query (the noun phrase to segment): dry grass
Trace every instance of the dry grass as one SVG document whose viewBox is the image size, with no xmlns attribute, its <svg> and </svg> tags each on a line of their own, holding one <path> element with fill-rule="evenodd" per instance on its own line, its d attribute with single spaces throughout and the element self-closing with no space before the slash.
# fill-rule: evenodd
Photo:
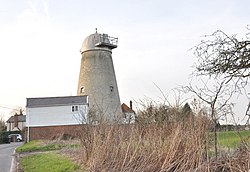
<svg viewBox="0 0 250 172">
<path fill-rule="evenodd" d="M 187 171 L 198 168 L 203 163 L 206 158 L 206 150 L 204 145 L 206 138 L 206 123 L 200 119 L 194 129 L 188 122 L 186 125 L 175 123 L 164 125 L 107 125 L 103 124 L 96 126 L 83 126 L 82 131 L 81 142 L 83 147 L 82 160 L 85 167 L 90 171 L 118 171 L 122 172 L 129 171 Z"/>
<path fill-rule="evenodd" d="M 83 167 L 88 171 L 103 172 L 156 172 L 177 172 L 195 171 L 199 172 L 203 171 L 212 172 L 222 171 L 229 172 L 239 172 L 248 171 L 250 168 L 250 150 L 246 145 L 235 151 L 234 156 L 222 157 L 218 160 L 216 160 L 208 156 L 210 149 L 207 137 L 207 121 L 201 117 L 196 119 L 195 126 L 190 125 L 190 121 L 184 124 L 182 123 L 168 123 L 168 125 L 156 125 L 152 124 L 148 125 L 112 125 L 102 124 L 95 126 L 86 125 L 82 127 L 81 144 L 82 150 L 80 154 Z"/>
<path fill-rule="evenodd" d="M 219 171 L 232 172 L 239 172 L 244 171 L 249 172 L 250 166 L 250 151 L 248 145 L 244 145 L 238 150 L 230 154 L 224 153 L 223 156 L 216 160 L 214 157 L 213 144 L 213 140 L 209 135 L 209 128 L 210 123 L 201 110 L 194 114 L 189 106 L 170 106 L 160 105 L 149 103 L 149 105 L 145 105 L 144 109 L 138 111 L 137 116 L 137 123 L 132 125 L 110 124 L 101 123 L 98 125 L 82 125 L 80 131 L 80 152 L 75 152 L 78 156 L 83 170 L 94 172 L 170 172 L 215 172 Z"/>
<path fill-rule="evenodd" d="M 249 172 L 250 170 L 250 151 L 249 147 L 246 146 L 248 145 L 242 145 L 235 151 L 234 155 L 226 157 L 223 157 L 216 161 L 217 160 L 211 160 L 210 162 L 204 163 L 195 170 L 197 172 L 205 172 L 203 171 L 212 172 Z"/>
</svg>

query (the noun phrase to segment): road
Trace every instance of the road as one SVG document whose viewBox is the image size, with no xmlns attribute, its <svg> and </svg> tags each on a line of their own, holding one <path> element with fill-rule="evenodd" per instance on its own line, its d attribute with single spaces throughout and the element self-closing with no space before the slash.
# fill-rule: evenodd
<svg viewBox="0 0 250 172">
<path fill-rule="evenodd" d="M 14 162 L 14 156 L 13 156 L 15 148 L 16 148 L 22 145 L 24 143 L 22 142 L 13 142 L 9 144 L 0 144 L 0 171 L 3 172 L 10 172 L 11 170 L 12 158 Z"/>
</svg>

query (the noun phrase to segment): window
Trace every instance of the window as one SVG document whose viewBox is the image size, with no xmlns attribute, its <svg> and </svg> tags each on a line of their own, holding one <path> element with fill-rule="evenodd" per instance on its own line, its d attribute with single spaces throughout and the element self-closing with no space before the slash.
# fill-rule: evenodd
<svg viewBox="0 0 250 172">
<path fill-rule="evenodd" d="M 80 93 L 84 93 L 84 87 L 81 87 L 80 89 Z"/>
<path fill-rule="evenodd" d="M 72 107 L 71 111 L 73 112 L 78 111 L 79 107 L 78 109 L 78 106 L 72 106 L 71 109 Z"/>
<path fill-rule="evenodd" d="M 110 86 L 110 91 L 113 92 L 114 87 L 112 86 Z"/>
</svg>

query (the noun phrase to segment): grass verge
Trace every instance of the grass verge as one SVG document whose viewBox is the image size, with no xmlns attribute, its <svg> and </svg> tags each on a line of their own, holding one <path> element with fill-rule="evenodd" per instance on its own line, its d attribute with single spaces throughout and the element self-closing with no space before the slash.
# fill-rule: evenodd
<svg viewBox="0 0 250 172">
<path fill-rule="evenodd" d="M 20 161 L 23 171 L 28 172 L 42 172 L 47 171 L 52 172 L 77 171 L 80 167 L 71 161 L 69 157 L 65 157 L 62 148 L 70 148 L 75 148 L 79 147 L 79 144 L 74 144 L 74 142 L 70 142 L 60 141 L 61 142 L 50 141 L 34 140 L 27 143 L 26 143 L 16 149 L 16 152 L 19 153 L 21 159 Z M 50 152 L 45 152 L 48 151 Z"/>
<path fill-rule="evenodd" d="M 42 153 L 40 154 L 36 154 L 28 156 L 23 157 L 21 160 L 22 167 L 25 172 L 35 172 L 33 171 L 40 172 L 48 171 L 53 172 L 62 172 L 75 171 L 79 169 L 79 166 L 73 163 L 67 159 L 55 153 Z"/>
<path fill-rule="evenodd" d="M 43 141 L 39 140 L 34 140 L 32 141 L 31 141 L 27 143 L 26 143 L 20 147 L 19 146 L 16 150 L 16 152 L 20 153 L 27 152 L 42 151 L 46 151 L 59 150 L 65 147 L 76 147 L 80 145 L 74 144 L 68 144 L 56 143 L 50 142 L 52 143 L 44 143 Z"/>
</svg>

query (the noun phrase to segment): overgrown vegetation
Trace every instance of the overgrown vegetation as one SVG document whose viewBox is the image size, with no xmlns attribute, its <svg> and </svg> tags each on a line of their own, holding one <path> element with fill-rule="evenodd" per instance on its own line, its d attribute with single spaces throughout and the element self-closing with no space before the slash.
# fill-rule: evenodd
<svg viewBox="0 0 250 172">
<path fill-rule="evenodd" d="M 101 124 L 96 126 L 86 125 L 82 126 L 81 142 L 83 151 L 81 155 L 82 163 L 85 169 L 89 171 L 119 171 L 123 172 L 132 171 L 166 171 L 170 172 L 199 171 L 223 171 L 244 171 L 250 168 L 250 154 L 249 145 L 244 142 L 241 143 L 241 148 L 234 151 L 233 155 L 221 154 L 217 160 L 214 159 L 213 137 L 210 137 L 210 126 L 211 122 L 201 110 L 194 113 L 188 105 L 175 107 L 174 106 L 158 105 L 149 102 L 149 106 L 145 106 L 146 108 L 138 112 L 137 124 L 131 125 L 115 125 Z"/>
<path fill-rule="evenodd" d="M 167 171 L 171 172 L 176 171 L 214 171 L 225 168 L 232 168 L 232 171 L 244 171 L 250 167 L 250 151 L 248 146 L 243 143 L 241 149 L 234 151 L 232 157 L 222 155 L 217 162 L 213 157 L 214 156 L 212 147 L 206 131 L 207 126 L 205 120 L 201 118 L 196 119 L 195 130 L 189 125 L 184 126 L 181 124 L 173 124 L 169 126 L 152 125 L 141 125 L 119 126 L 101 125 L 89 128 L 89 138 L 83 137 L 81 138 L 83 143 L 82 162 L 84 167 L 91 171 Z M 229 163 L 234 160 L 233 164 Z M 242 163 L 240 166 L 237 162 Z"/>
<path fill-rule="evenodd" d="M 83 150 L 84 150 L 82 159 L 85 167 L 92 171 L 149 171 L 172 170 L 176 169 L 185 171 L 191 168 L 196 168 L 201 160 L 203 152 L 202 149 L 202 139 L 204 136 L 204 124 L 198 130 L 193 130 L 188 127 L 183 128 L 181 125 L 175 124 L 171 126 L 147 125 L 128 125 L 124 126 L 116 125 L 107 125 L 103 124 L 89 128 L 90 138 L 86 138 L 84 135 L 81 139 L 83 144 Z M 192 162 L 189 165 L 188 161 Z"/>
</svg>

